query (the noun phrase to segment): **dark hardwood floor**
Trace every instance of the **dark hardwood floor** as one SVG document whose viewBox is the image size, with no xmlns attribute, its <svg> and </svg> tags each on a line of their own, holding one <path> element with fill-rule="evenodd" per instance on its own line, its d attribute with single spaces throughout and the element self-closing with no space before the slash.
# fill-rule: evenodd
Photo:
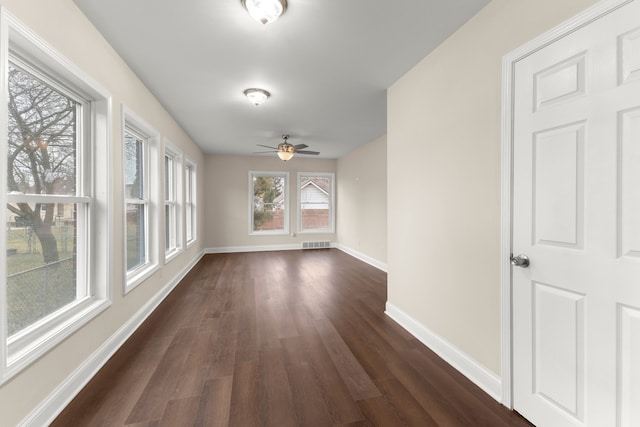
<svg viewBox="0 0 640 427">
<path fill-rule="evenodd" d="M 523 418 L 500 405 L 442 360 L 384 314 L 386 295 L 386 274 L 335 249 L 320 250 L 207 255 L 189 274 L 59 416 L 52 426 L 386 426 L 531 426 Z"/>
</svg>

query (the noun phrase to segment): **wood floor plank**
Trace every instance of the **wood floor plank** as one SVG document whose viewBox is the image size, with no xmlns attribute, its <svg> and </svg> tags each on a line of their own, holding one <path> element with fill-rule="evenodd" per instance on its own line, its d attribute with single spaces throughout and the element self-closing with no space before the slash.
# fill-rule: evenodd
<svg viewBox="0 0 640 427">
<path fill-rule="evenodd" d="M 168 403 L 162 417 L 158 423 L 158 427 L 168 427 L 191 426 L 195 424 L 199 402 L 199 397 L 191 397 L 191 398 L 171 400 Z"/>
<path fill-rule="evenodd" d="M 298 334 L 297 328 L 292 319 L 287 306 L 278 300 L 271 299 L 262 302 L 256 305 L 257 315 L 257 329 L 258 343 L 259 347 L 280 347 L 280 339 L 299 335 Z"/>
<path fill-rule="evenodd" d="M 261 421 L 263 426 L 268 427 L 287 427 L 296 425 L 295 413 L 292 396 L 282 350 L 279 346 L 278 348 L 266 348 L 261 351 L 259 372 L 260 376 L 260 386 L 261 396 L 260 401 L 263 407 L 263 417 Z"/>
<path fill-rule="evenodd" d="M 229 426 L 234 427 L 256 426 L 260 425 L 260 420 L 265 417 L 261 412 L 258 371 L 257 372 L 258 361 L 244 362 L 237 364 L 234 371 L 231 401 L 229 409 Z"/>
<path fill-rule="evenodd" d="M 239 363 L 249 361 L 257 361 L 258 355 L 257 319 L 255 305 L 248 308 L 246 308 L 239 311 L 238 325 L 237 329 L 236 342 L 235 363 Z"/>
<path fill-rule="evenodd" d="M 166 406 L 173 394 L 174 389 L 180 377 L 177 375 L 169 375 L 170 372 L 181 372 L 187 358 L 188 354 L 184 349 L 194 345 L 197 337 L 197 328 L 185 328 L 178 331 L 174 339 L 156 368 L 153 374 L 139 399 L 127 419 L 126 423 L 146 422 L 160 419 Z"/>
<path fill-rule="evenodd" d="M 325 347 L 319 334 L 315 331 L 308 334 L 304 338 L 308 363 L 313 373 L 313 380 L 318 383 L 320 389 L 325 397 L 327 403 L 327 407 L 336 423 L 345 423 L 363 419 L 362 413 L 353 399 L 349 390 L 332 360 Z"/>
<path fill-rule="evenodd" d="M 391 409 L 401 421 L 403 425 L 431 427 L 437 427 L 438 423 L 432 418 L 401 383 L 396 378 L 393 378 L 375 382 L 382 392 L 382 397 L 385 401 L 385 406 Z M 363 406 L 364 402 L 359 402 L 364 413 L 369 413 L 370 409 L 365 409 Z M 371 409 L 372 406 L 370 401 L 368 405 Z"/>
<path fill-rule="evenodd" d="M 380 392 L 375 385 L 333 326 L 329 320 L 325 319 L 320 319 L 315 321 L 315 325 L 326 349 L 336 368 L 341 375 L 354 400 L 359 400 L 368 399 L 381 396 Z"/>
<path fill-rule="evenodd" d="M 235 363 L 235 357 L 237 345 L 237 336 L 239 312 L 223 312 L 219 325 L 217 329 L 207 365 L 207 371 L 204 375 L 208 379 L 231 376 L 233 374 Z"/>
<path fill-rule="evenodd" d="M 226 427 L 229 423 L 229 412 L 231 401 L 231 396 L 233 381 L 233 377 L 230 376 L 206 381 L 199 403 L 195 425 L 213 427 Z"/>
<path fill-rule="evenodd" d="M 498 427 L 531 426 L 517 414 L 504 408 L 385 315 L 387 274 L 336 249 L 308 250 L 206 255 L 165 299 L 143 324 L 59 416 L 53 423 L 54 427 L 78 427 L 239 426 L 306 426 L 385 427 L 389 426 Z"/>
<path fill-rule="evenodd" d="M 187 353 L 186 362 L 173 392 L 172 399 L 184 399 L 192 397 L 199 397 L 202 393 L 205 383 L 207 379 L 206 374 L 210 357 L 215 348 L 215 339 L 217 335 L 217 329 L 202 332 L 198 332 L 193 346 L 183 349 Z"/>
<path fill-rule="evenodd" d="M 475 426 L 501 426 L 508 427 L 514 425 L 512 421 L 505 419 L 494 412 L 491 407 L 500 408 L 496 401 L 491 406 L 480 404 L 478 400 L 479 389 L 473 384 L 467 381 L 464 385 L 451 379 L 453 375 L 459 374 L 451 367 L 444 369 L 440 369 L 436 364 L 435 359 L 439 359 L 430 350 L 422 351 L 419 349 L 408 350 L 404 355 L 408 363 L 421 368 L 418 371 L 421 376 L 439 389 L 442 396 L 451 401 L 455 401 L 456 406 L 464 413 L 466 417 L 471 418 Z"/>
<path fill-rule="evenodd" d="M 332 425 L 338 421 L 339 415 L 329 409 L 333 406 L 330 396 L 320 388 L 319 384 L 315 379 L 313 370 L 308 362 L 307 347 L 303 339 L 299 337 L 282 339 L 282 345 L 288 376 L 289 384 L 293 399 L 294 409 L 299 425 L 314 427 L 322 427 Z"/>
<path fill-rule="evenodd" d="M 427 381 L 424 381 L 414 367 L 404 362 L 390 364 L 390 369 L 395 377 L 409 392 L 414 398 L 437 423 L 442 426 L 471 426 L 472 420 L 467 417 L 465 413 L 457 408 L 455 402 L 444 397 L 437 388 Z"/>
<path fill-rule="evenodd" d="M 73 425 L 89 425 L 98 427 L 116 425 L 123 425 L 137 400 L 148 383 L 155 369 L 172 341 L 172 337 L 164 337 L 152 338 L 144 337 L 142 343 L 135 341 L 129 341 L 109 360 L 105 366 L 87 385 L 83 390 L 53 422 L 52 426 L 59 427 Z M 118 371 L 118 376 L 112 373 Z M 135 333 L 134 337 L 141 338 Z"/>
</svg>

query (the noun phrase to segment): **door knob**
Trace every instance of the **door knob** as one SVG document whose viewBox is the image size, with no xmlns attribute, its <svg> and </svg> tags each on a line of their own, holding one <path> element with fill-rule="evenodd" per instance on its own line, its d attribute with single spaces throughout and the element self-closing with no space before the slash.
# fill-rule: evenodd
<svg viewBox="0 0 640 427">
<path fill-rule="evenodd" d="M 515 257 L 511 253 L 510 260 L 511 264 L 514 266 L 525 268 L 529 267 L 530 263 L 529 259 L 526 255 L 522 254 L 518 255 Z"/>
</svg>

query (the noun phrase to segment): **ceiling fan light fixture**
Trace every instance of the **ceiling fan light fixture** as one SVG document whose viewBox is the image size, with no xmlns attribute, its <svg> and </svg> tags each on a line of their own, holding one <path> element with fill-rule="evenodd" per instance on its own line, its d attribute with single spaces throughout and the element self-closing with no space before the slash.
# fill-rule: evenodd
<svg viewBox="0 0 640 427">
<path fill-rule="evenodd" d="M 295 147 L 287 142 L 285 142 L 278 145 L 278 149 L 277 154 L 280 159 L 284 161 L 287 161 L 294 157 L 295 151 Z"/>
<path fill-rule="evenodd" d="M 263 24 L 268 24 L 276 21 L 287 9 L 287 0 L 241 0 L 242 4 L 248 12 L 251 17 Z"/>
<path fill-rule="evenodd" d="M 255 105 L 258 106 L 265 102 L 270 96 L 269 92 L 263 89 L 257 88 L 249 88 L 243 92 L 248 99 Z"/>
<path fill-rule="evenodd" d="M 277 155 L 281 160 L 286 161 L 290 160 L 294 155 L 295 154 L 294 152 L 282 151 L 278 151 Z"/>
</svg>

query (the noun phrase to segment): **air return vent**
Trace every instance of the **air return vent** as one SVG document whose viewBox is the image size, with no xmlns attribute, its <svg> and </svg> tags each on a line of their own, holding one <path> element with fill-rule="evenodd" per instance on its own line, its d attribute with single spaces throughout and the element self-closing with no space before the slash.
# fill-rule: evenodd
<svg viewBox="0 0 640 427">
<path fill-rule="evenodd" d="M 330 248 L 331 242 L 329 241 L 310 241 L 306 242 L 302 242 L 302 249 L 313 249 Z"/>
</svg>

